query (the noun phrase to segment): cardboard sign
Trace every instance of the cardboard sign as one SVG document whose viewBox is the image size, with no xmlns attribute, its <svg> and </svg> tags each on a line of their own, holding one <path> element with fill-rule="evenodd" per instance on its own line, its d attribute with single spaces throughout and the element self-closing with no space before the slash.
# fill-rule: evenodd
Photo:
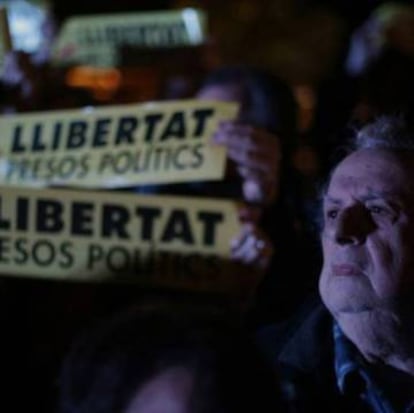
<svg viewBox="0 0 414 413">
<path fill-rule="evenodd" d="M 148 183 L 163 183 L 221 179 L 224 174 L 226 158 L 225 148 L 211 143 L 211 138 L 220 120 L 235 118 L 238 105 L 191 100 L 183 101 L 125 105 L 82 110 L 58 111 L 4 116 L 0 117 L 0 184 L 32 186 L 67 185 L 83 187 L 100 187 L 113 188 Z"/>
<path fill-rule="evenodd" d="M 71 18 L 64 24 L 53 49 L 52 59 L 58 64 L 80 64 L 96 66 L 116 66 L 119 62 L 118 52 L 121 46 L 128 46 L 146 48 L 159 48 L 183 46 L 193 46 L 202 44 L 206 37 L 206 16 L 202 11 L 188 8 L 180 11 L 168 11 L 141 13 L 134 13 L 107 15 L 81 16 Z"/>
<path fill-rule="evenodd" d="M 209 288 L 215 290 L 227 287 L 231 279 L 229 274 L 220 272 L 220 260 L 229 256 L 231 239 L 240 232 L 236 203 L 229 201 L 181 197 L 157 196 L 142 196 L 128 193 L 58 190 L 46 190 L 0 187 L 0 274 L 8 276 L 28 276 L 47 279 L 98 281 L 108 280 L 129 281 L 155 286 L 189 287 L 195 289 Z"/>
</svg>

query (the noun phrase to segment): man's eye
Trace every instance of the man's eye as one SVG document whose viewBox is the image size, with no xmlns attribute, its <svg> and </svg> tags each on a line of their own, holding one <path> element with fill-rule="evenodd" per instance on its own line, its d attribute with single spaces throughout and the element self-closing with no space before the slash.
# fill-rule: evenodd
<svg viewBox="0 0 414 413">
<path fill-rule="evenodd" d="M 384 216 L 389 214 L 389 212 L 386 208 L 379 206 L 378 206 L 372 205 L 374 206 L 370 206 L 369 209 L 372 214 Z"/>
<path fill-rule="evenodd" d="M 372 205 L 367 207 L 369 210 L 373 218 L 380 219 L 393 222 L 398 218 L 398 212 L 394 209 L 390 207 L 386 207 L 377 205 Z"/>
<path fill-rule="evenodd" d="M 326 213 L 326 217 L 331 220 L 336 218 L 338 215 L 338 211 L 336 210 L 328 210 Z"/>
</svg>

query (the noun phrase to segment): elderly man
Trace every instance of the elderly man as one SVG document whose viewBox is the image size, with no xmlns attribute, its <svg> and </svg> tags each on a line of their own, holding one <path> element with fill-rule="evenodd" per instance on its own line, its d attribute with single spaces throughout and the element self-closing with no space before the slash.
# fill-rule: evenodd
<svg viewBox="0 0 414 413">
<path fill-rule="evenodd" d="M 353 151 L 334 169 L 323 197 L 323 226 L 321 234 L 324 259 L 319 285 L 323 306 L 318 303 L 283 328 L 269 328 L 261 337 L 266 349 L 277 361 L 284 383 L 285 392 L 295 412 L 373 412 L 377 413 L 414 412 L 414 133 L 401 118 L 385 117 L 364 128 L 357 134 Z"/>
</svg>

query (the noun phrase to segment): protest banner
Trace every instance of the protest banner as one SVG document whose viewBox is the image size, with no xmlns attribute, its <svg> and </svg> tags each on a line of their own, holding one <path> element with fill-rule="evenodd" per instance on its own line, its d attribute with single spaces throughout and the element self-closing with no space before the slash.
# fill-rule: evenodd
<svg viewBox="0 0 414 413">
<path fill-rule="evenodd" d="M 230 256 L 230 241 L 240 230 L 236 202 L 187 197 L 147 196 L 117 192 L 96 192 L 77 190 L 55 189 L 41 190 L 22 188 L 0 187 L 0 275 L 72 281 L 115 281 L 132 282 L 144 285 L 163 287 L 188 288 L 192 290 L 224 291 L 237 283 L 238 274 L 229 274 L 220 262 Z"/>
<path fill-rule="evenodd" d="M 55 185 L 65 185 L 83 187 L 100 187 L 111 188 L 144 184 L 183 182 L 202 180 L 218 180 L 224 176 L 226 153 L 224 146 L 212 144 L 211 137 L 221 120 L 234 118 L 237 111 L 237 104 L 188 100 L 182 101 L 158 102 L 94 108 L 82 110 L 54 111 L 0 116 L 0 185 L 46 186 Z"/>
<path fill-rule="evenodd" d="M 204 43 L 206 36 L 206 15 L 200 10 L 188 8 L 181 10 L 161 11 L 107 15 L 77 16 L 71 18 L 65 22 L 53 47 L 52 60 L 57 64 L 78 64 L 105 67 L 119 65 L 119 53 L 121 46 L 148 48 L 161 48 L 183 46 L 195 46 Z"/>
</svg>

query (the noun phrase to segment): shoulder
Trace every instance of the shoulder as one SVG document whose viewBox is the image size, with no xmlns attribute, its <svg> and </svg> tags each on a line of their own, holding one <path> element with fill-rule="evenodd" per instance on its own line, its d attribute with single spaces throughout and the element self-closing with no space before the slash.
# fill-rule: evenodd
<svg viewBox="0 0 414 413">
<path fill-rule="evenodd" d="M 282 323 L 268 326 L 263 328 L 258 332 L 257 337 L 258 344 L 265 355 L 275 365 L 285 364 L 301 370 L 311 370 L 327 359 L 333 351 L 332 326 L 332 318 L 321 302 L 319 298 L 311 297 L 300 309 L 295 315 L 288 320 Z"/>
<path fill-rule="evenodd" d="M 280 379 L 283 397 L 293 411 L 302 412 L 309 412 L 318 411 L 322 413 L 334 411 L 344 411 L 340 403 L 341 397 L 337 388 L 334 367 L 334 350 L 332 326 L 332 318 L 318 298 L 306 303 L 296 316 L 282 324 L 270 326 L 263 329 L 257 334 L 258 344 L 264 354 L 275 367 L 277 375 Z"/>
</svg>

